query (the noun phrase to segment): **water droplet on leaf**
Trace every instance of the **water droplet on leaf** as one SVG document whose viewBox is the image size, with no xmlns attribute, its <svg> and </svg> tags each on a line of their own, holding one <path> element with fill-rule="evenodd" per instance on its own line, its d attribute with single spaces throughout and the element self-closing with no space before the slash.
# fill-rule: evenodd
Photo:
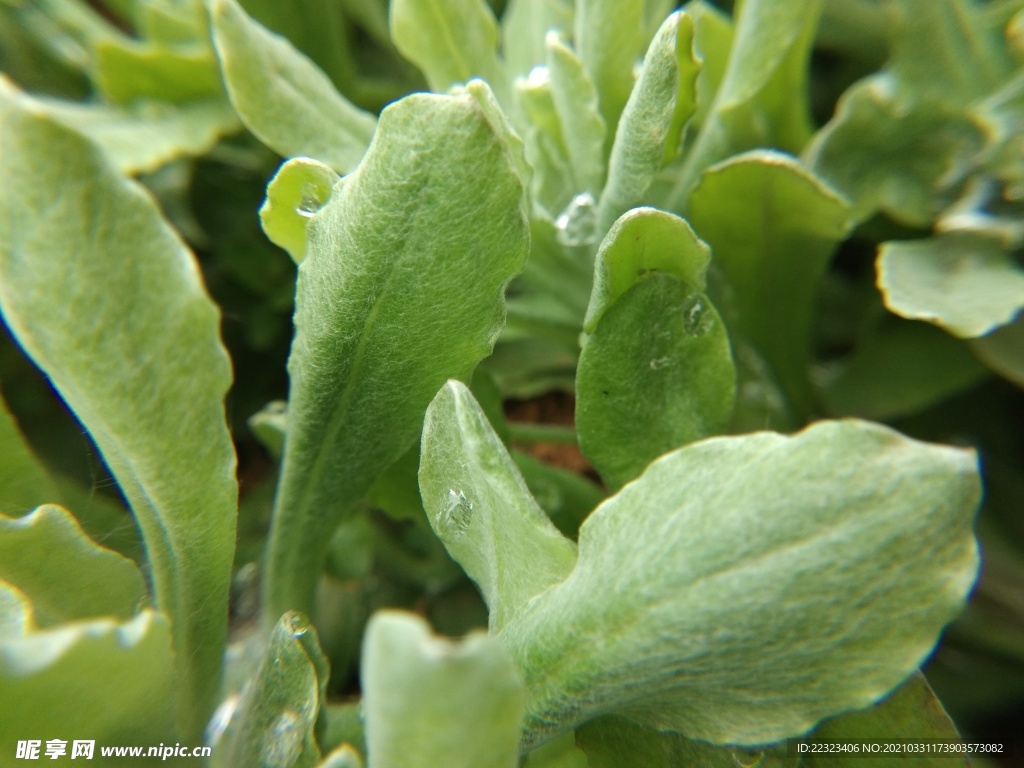
<svg viewBox="0 0 1024 768">
<path fill-rule="evenodd" d="M 683 306 L 683 320 L 685 332 L 692 336 L 702 336 L 712 329 L 714 321 L 712 316 L 707 310 L 706 304 L 702 297 L 696 294 L 689 296 Z"/>
<path fill-rule="evenodd" d="M 760 750 L 737 749 L 732 750 L 732 756 L 735 764 L 741 768 L 755 768 L 763 762 L 765 755 L 764 751 Z"/>
<path fill-rule="evenodd" d="M 651 360 L 649 365 L 650 365 L 651 370 L 658 370 L 664 367 L 671 361 L 671 357 L 663 357 L 657 358 Z"/>
<path fill-rule="evenodd" d="M 300 191 L 300 200 L 299 204 L 296 208 L 296 212 L 301 216 L 307 218 L 311 218 L 323 207 L 330 195 L 329 189 L 326 195 L 322 194 L 317 184 L 311 181 L 307 181 L 302 184 Z"/>
<path fill-rule="evenodd" d="M 468 531 L 472 518 L 473 504 L 461 490 L 450 489 L 445 497 L 441 511 L 436 515 L 436 523 L 442 535 L 458 538 L 464 535 Z"/>
<path fill-rule="evenodd" d="M 589 193 L 582 193 L 575 196 L 567 207 L 556 219 L 556 240 L 561 244 L 567 246 L 583 246 L 593 244 L 597 238 L 597 207 L 595 198 Z"/>
</svg>

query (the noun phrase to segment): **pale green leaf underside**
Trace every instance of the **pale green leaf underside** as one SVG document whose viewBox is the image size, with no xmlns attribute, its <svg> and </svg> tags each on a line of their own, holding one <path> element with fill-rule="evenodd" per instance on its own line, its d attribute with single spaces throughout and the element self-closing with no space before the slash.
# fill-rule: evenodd
<svg viewBox="0 0 1024 768">
<path fill-rule="evenodd" d="M 725 326 L 708 297 L 671 275 L 656 272 L 624 293 L 603 315 L 581 352 L 576 381 L 576 425 L 580 447 L 610 488 L 615 489 L 638 476 L 647 464 L 662 454 L 699 439 L 724 432 L 733 409 L 736 376 Z"/>
<path fill-rule="evenodd" d="M 362 158 L 373 135 L 376 124 L 374 116 L 354 106 L 338 92 L 323 71 L 282 37 L 269 31 L 248 16 L 235 0 L 214 0 L 211 4 L 213 37 L 229 96 L 242 121 L 261 141 L 284 157 L 305 156 L 320 160 L 341 173 L 352 171 Z"/>
<path fill-rule="evenodd" d="M 288 432 L 269 561 L 268 594 L 272 613 L 306 608 L 330 531 L 369 489 L 377 477 L 412 445 L 420 431 L 424 411 L 440 387 L 451 377 L 467 381 L 477 363 L 489 354 L 504 320 L 504 287 L 525 262 L 528 240 L 522 189 L 513 159 L 476 95 L 455 96 L 413 95 L 386 108 L 373 145 L 357 171 L 347 177 L 309 224 L 307 254 L 299 269 L 295 315 L 296 335 L 289 363 L 291 381 Z"/>
<path fill-rule="evenodd" d="M 635 84 L 625 106 L 615 134 L 608 166 L 608 180 L 599 200 L 598 213 L 598 227 L 601 234 L 607 231 L 619 216 L 640 202 L 662 164 L 669 130 L 673 124 L 679 85 L 679 72 L 676 52 L 677 34 L 688 48 L 693 30 L 692 19 L 682 11 L 669 16 L 659 29 L 646 54 Z"/>
<path fill-rule="evenodd" d="M 22 518 L 11 519 L 0 514 L 0 579 L 17 587 L 31 602 L 36 625 L 44 627 L 78 619 L 112 617 L 124 620 L 131 618 L 146 595 L 145 583 L 134 563 L 111 551 L 99 547 L 88 538 L 71 515 L 58 506 L 42 506 Z"/>
<path fill-rule="evenodd" d="M 881 247 L 877 263 L 878 283 L 889 309 L 903 317 L 935 323 L 958 336 L 966 338 L 979 337 L 1011 322 L 1024 306 L 1024 271 L 997 240 L 968 234 L 947 234 L 925 240 L 887 243 Z"/>
<path fill-rule="evenodd" d="M 17 340 L 48 377 L 94 438 L 131 505 L 145 539 L 159 607 L 171 618 L 180 666 L 180 715 L 192 719 L 184 732 L 197 734 L 212 708 L 224 635 L 228 584 L 234 542 L 236 494 L 233 447 L 225 424 L 223 399 L 231 380 L 230 364 L 218 336 L 218 311 L 205 293 L 195 261 L 142 189 L 121 176 L 92 144 L 11 97 L 0 98 L 0 174 L 9 182 L 0 189 L 0 310 Z"/>
<path fill-rule="evenodd" d="M 979 557 L 970 526 L 981 491 L 973 452 L 919 443 L 864 421 L 821 422 L 790 438 L 770 433 L 706 440 L 664 456 L 595 511 L 581 527 L 578 565 L 568 579 L 539 596 L 499 635 L 523 671 L 531 696 L 526 713 L 526 743 L 541 741 L 604 713 L 619 712 L 647 725 L 719 744 L 760 745 L 803 733 L 822 717 L 872 703 L 904 679 L 930 652 L 942 627 L 958 613 L 975 577 Z"/>
<path fill-rule="evenodd" d="M 175 743 L 173 723 L 174 684 L 170 629 L 162 615 L 146 611 L 124 625 L 108 620 L 73 623 L 49 630 L 0 638 L 0 687 L 5 693 L 0 699 L 0 751 L 13 757 L 17 740 L 57 738 L 70 742 L 75 739 L 94 740 L 98 744 L 142 744 Z"/>
<path fill-rule="evenodd" d="M 313 215 L 326 203 L 339 177 L 328 165 L 309 158 L 292 158 L 282 165 L 268 185 L 266 199 L 259 212 L 263 229 L 268 238 L 277 245 L 286 250 L 296 263 L 301 262 L 305 255 L 307 238 L 306 227 Z"/>
<path fill-rule="evenodd" d="M 705 275 L 711 256 L 709 247 L 698 238 L 686 221 L 670 213 L 650 208 L 636 208 L 622 215 L 610 228 L 599 248 L 596 259 L 593 288 L 584 323 L 584 330 L 591 334 L 605 310 L 632 286 L 649 274 L 656 272 L 671 274 L 699 290 L 705 289 Z"/>
<path fill-rule="evenodd" d="M 380 612 L 371 619 L 364 639 L 362 669 L 363 701 L 369 768 L 513 768 L 518 765 L 520 725 L 526 693 L 517 670 L 498 641 L 478 631 L 457 642 L 435 637 L 424 620 L 415 615 L 396 612 Z"/>
<path fill-rule="evenodd" d="M 217 765 L 226 768 L 240 768 L 244 766 L 261 766 L 265 768 L 311 768 L 320 762 L 321 756 L 313 732 L 320 706 L 321 689 L 326 685 L 326 665 L 319 648 L 315 630 L 296 614 L 286 614 L 277 624 L 271 633 L 258 668 L 246 685 L 228 726 L 215 747 Z"/>
<path fill-rule="evenodd" d="M 450 381 L 440 390 L 427 411 L 423 431 L 419 478 L 421 496 L 432 528 L 453 557 L 481 589 L 490 610 L 490 628 L 498 633 L 534 596 L 567 577 L 576 562 L 575 545 L 561 535 L 534 500 L 520 472 L 469 390 L 458 381 Z"/>
</svg>

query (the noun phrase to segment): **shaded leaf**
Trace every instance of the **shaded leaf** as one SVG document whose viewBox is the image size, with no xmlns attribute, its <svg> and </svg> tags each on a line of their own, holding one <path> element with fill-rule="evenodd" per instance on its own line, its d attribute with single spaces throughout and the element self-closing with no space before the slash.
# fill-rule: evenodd
<svg viewBox="0 0 1024 768">
<path fill-rule="evenodd" d="M 73 517 L 60 507 L 49 505 L 40 507 L 24 517 L 13 519 L 0 515 L 0 579 L 16 587 L 30 600 L 36 624 L 43 628 L 78 619 L 108 617 L 129 620 L 146 596 L 145 584 L 135 564 L 118 554 L 98 546 L 87 537 Z M 54 567 L 39 567 L 42 562 L 54 563 Z"/>
<path fill-rule="evenodd" d="M 423 432 L 419 478 L 421 494 L 430 525 L 453 558 L 478 585 L 488 605 L 491 631 L 498 632 L 536 595 L 567 577 L 576 561 L 575 545 L 558 532 L 533 498 L 522 476 L 467 387 L 456 381 L 449 381 L 438 393 L 426 413 Z"/>
<path fill-rule="evenodd" d="M 1024 306 L 1024 271 L 996 240 L 967 233 L 950 233 L 924 240 L 886 243 L 880 249 L 877 262 L 878 284 L 888 308 L 902 317 L 932 322 L 961 337 L 979 337 L 1011 322 Z"/>
<path fill-rule="evenodd" d="M 223 399 L 231 380 L 230 364 L 218 336 L 219 314 L 203 287 L 195 261 L 144 191 L 118 174 L 91 143 L 5 94 L 0 96 L 0 174 L 10 182 L 0 191 L 0 309 L 14 336 L 89 430 L 130 503 L 142 531 L 152 569 L 157 604 L 171 619 L 179 668 L 178 700 L 183 734 L 198 735 L 212 709 L 226 628 L 227 596 L 234 541 L 237 488 L 234 476 L 235 458 L 224 416 Z"/>
<path fill-rule="evenodd" d="M 733 408 L 735 393 L 735 373 L 726 329 L 708 297 L 671 275 L 654 273 L 628 290 L 606 311 L 581 352 L 576 378 L 576 421 L 580 448 L 612 490 L 637 477 L 648 463 L 660 455 L 699 439 L 724 432 Z"/>
<path fill-rule="evenodd" d="M 1003 377 L 1024 388 L 1024 318 L 1019 317 L 1017 320 L 981 337 L 969 340 L 970 346 L 979 359 Z"/>
<path fill-rule="evenodd" d="M 214 0 L 211 4 L 211 20 L 214 42 L 229 96 L 242 121 L 264 143 L 284 157 L 301 156 L 312 157 L 343 173 L 353 170 L 364 154 L 374 132 L 376 121 L 372 115 L 354 106 L 337 91 L 331 81 L 316 65 L 284 39 L 268 30 L 249 17 L 235 0 Z"/>
<path fill-rule="evenodd" d="M 760 745 L 803 733 L 823 717 L 870 704 L 902 681 L 931 651 L 941 628 L 959 612 L 975 577 L 979 557 L 971 526 L 981 492 L 974 452 L 920 443 L 868 422 L 821 422 L 790 438 L 771 433 L 705 440 L 664 456 L 595 511 L 581 527 L 578 564 L 569 578 L 538 596 L 499 636 L 523 672 L 529 692 L 525 744 L 541 743 L 600 714 L 620 712 L 636 722 L 718 744 Z"/>
<path fill-rule="evenodd" d="M 293 607 L 307 608 L 332 529 L 366 493 L 379 475 L 412 445 L 420 431 L 423 411 L 447 378 L 468 379 L 477 363 L 489 354 L 503 320 L 503 291 L 513 274 L 522 268 L 528 246 L 522 190 L 511 156 L 474 95 L 455 96 L 413 95 L 385 109 L 376 139 L 359 169 L 347 178 L 309 223 L 307 255 L 300 266 L 296 302 L 296 334 L 289 363 L 291 380 L 288 433 L 269 556 L 266 596 L 271 616 Z"/>
<path fill-rule="evenodd" d="M 370 768 L 435 768 L 442 765 L 452 768 L 513 768 L 518 765 L 520 723 L 526 694 L 518 672 L 499 643 L 482 632 L 474 632 L 458 643 L 433 636 L 424 620 L 414 614 L 380 611 L 371 619 L 364 639 L 362 673 L 366 735 Z"/>
<path fill-rule="evenodd" d="M 173 102 L 183 102 L 223 96 L 223 88 L 212 51 L 203 43 L 182 49 L 166 47 L 147 42 L 124 39 L 99 41 L 94 50 L 94 82 L 104 97 L 115 104 L 124 105 L 140 100 L 155 100 Z"/>
</svg>

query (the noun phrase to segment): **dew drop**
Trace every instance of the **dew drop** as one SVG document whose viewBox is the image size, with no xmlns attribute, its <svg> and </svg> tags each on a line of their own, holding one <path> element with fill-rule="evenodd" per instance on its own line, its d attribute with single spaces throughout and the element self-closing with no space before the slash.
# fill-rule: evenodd
<svg viewBox="0 0 1024 768">
<path fill-rule="evenodd" d="M 704 300 L 698 295 L 691 295 L 683 305 L 683 320 L 685 332 L 692 336 L 702 336 L 712 329 L 714 319 L 708 311 Z"/>
<path fill-rule="evenodd" d="M 436 515 L 436 522 L 441 534 L 455 538 L 460 538 L 468 531 L 472 518 L 473 504 L 461 490 L 449 489 L 444 499 L 441 511 Z"/>
<path fill-rule="evenodd" d="M 736 748 L 732 752 L 732 756 L 735 764 L 741 768 L 756 768 L 764 761 L 765 753 L 761 750 L 749 750 Z"/>
<path fill-rule="evenodd" d="M 315 182 L 308 181 L 303 183 L 300 189 L 300 200 L 299 204 L 296 208 L 296 213 L 305 218 L 312 218 L 324 205 L 330 195 L 330 191 L 325 195 Z"/>
<path fill-rule="evenodd" d="M 671 362 L 671 357 L 659 357 L 651 360 L 649 364 L 651 370 L 659 370 L 667 365 Z"/>
<path fill-rule="evenodd" d="M 567 207 L 556 219 L 556 240 L 561 244 L 567 246 L 584 246 L 593 244 L 597 238 L 597 207 L 595 198 L 589 193 L 585 192 L 575 196 Z"/>
</svg>

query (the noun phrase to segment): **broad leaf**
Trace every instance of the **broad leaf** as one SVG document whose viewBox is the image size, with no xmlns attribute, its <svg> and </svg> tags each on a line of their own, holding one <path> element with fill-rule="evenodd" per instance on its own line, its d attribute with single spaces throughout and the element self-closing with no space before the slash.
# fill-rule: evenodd
<svg viewBox="0 0 1024 768">
<path fill-rule="evenodd" d="M 329 166 L 309 158 L 293 158 L 282 165 L 268 185 L 266 199 L 260 210 L 260 218 L 264 232 L 270 240 L 288 252 L 296 263 L 301 262 L 305 255 L 307 238 L 306 229 L 309 220 L 328 200 L 339 177 Z"/>
<path fill-rule="evenodd" d="M 880 745 L 902 742 L 909 745 L 915 742 L 932 742 L 939 746 L 943 743 L 954 745 L 962 741 L 955 727 L 921 673 L 917 672 L 904 684 L 883 701 L 865 710 L 846 714 L 824 722 L 809 735 L 807 742 L 846 743 L 874 742 Z M 954 752 L 925 754 L 903 753 L 880 754 L 872 759 L 862 754 L 809 752 L 801 763 L 808 768 L 869 768 L 965 768 L 970 765 L 965 753 Z"/>
<path fill-rule="evenodd" d="M 975 578 L 979 555 L 970 526 L 981 493 L 974 452 L 919 443 L 870 422 L 822 422 L 790 438 L 768 432 L 702 441 L 662 457 L 590 516 L 580 530 L 578 565 L 568 579 L 536 597 L 499 636 L 522 669 L 529 691 L 525 744 L 537 744 L 603 713 L 620 712 L 640 723 L 718 744 L 760 745 L 803 733 L 824 716 L 871 704 L 903 680 L 930 653 L 942 627 L 958 613 Z"/>
<path fill-rule="evenodd" d="M 363 687 L 366 736 L 370 768 L 513 768 L 518 765 L 520 723 L 526 694 L 520 676 L 498 641 L 478 631 L 457 643 L 433 636 L 426 622 L 414 615 L 395 612 L 380 612 L 371 619 L 364 640 L 361 681 Z"/>
<path fill-rule="evenodd" d="M 878 283 L 889 309 L 902 317 L 932 322 L 961 337 L 972 338 L 981 336 L 1011 322 L 1024 306 L 1024 271 L 998 241 L 968 233 L 950 233 L 924 240 L 885 243 L 880 250 L 877 263 Z"/>
<path fill-rule="evenodd" d="M 588 768 L 619 768 L 626 765 L 641 765 L 645 768 L 676 768 L 680 766 L 699 766 L 703 768 L 742 768 L 746 764 L 738 761 L 730 750 L 714 747 L 705 743 L 688 739 L 677 733 L 656 731 L 620 717 L 608 716 L 599 718 L 585 725 L 577 731 L 576 742 L 580 750 L 586 755 Z"/>
<path fill-rule="evenodd" d="M 327 681 L 328 671 L 314 628 L 295 613 L 284 615 L 274 628 L 255 674 L 245 687 L 229 723 L 214 750 L 218 768 L 240 768 L 259 765 L 265 768 L 311 768 L 320 762 L 321 754 L 313 733 Z"/>
<path fill-rule="evenodd" d="M 729 288 L 716 287 L 709 292 L 730 325 L 730 330 L 750 341 L 766 359 L 797 409 L 809 408 L 808 375 L 810 338 L 817 287 L 834 248 L 846 236 L 850 222 L 847 204 L 790 157 L 775 152 L 755 151 L 731 159 L 710 169 L 692 196 L 690 222 L 712 249 L 715 262 Z"/>
<path fill-rule="evenodd" d="M 724 432 L 733 409 L 736 378 L 726 329 L 708 297 L 670 274 L 655 274 L 642 280 L 615 301 L 603 315 L 581 352 L 576 381 L 576 422 L 580 447 L 610 488 L 617 488 L 639 475 L 649 462 L 662 454 L 696 440 Z"/>
<path fill-rule="evenodd" d="M 508 75 L 513 78 L 526 77 L 534 67 L 546 62 L 546 41 L 548 33 L 553 32 L 570 38 L 573 30 L 574 4 L 573 0 L 509 0 L 501 21 L 502 49 Z"/>
<path fill-rule="evenodd" d="M 296 334 L 289 363 L 291 381 L 288 434 L 269 554 L 266 598 L 271 616 L 292 608 L 307 608 L 332 529 L 366 493 L 379 475 L 412 445 L 420 431 L 423 411 L 447 378 L 468 379 L 477 363 L 489 354 L 503 320 L 503 291 L 511 276 L 522 268 L 528 246 L 522 188 L 509 152 L 473 94 L 457 96 L 413 95 L 385 109 L 376 139 L 359 169 L 350 175 L 309 223 L 307 255 L 300 266 L 296 302 Z"/>
<path fill-rule="evenodd" d="M 672 214 L 650 208 L 636 208 L 622 215 L 608 231 L 597 253 L 592 292 L 584 321 L 584 331 L 592 333 L 605 310 L 630 288 L 645 277 L 658 272 L 673 275 L 696 289 L 703 290 L 706 286 L 705 275 L 711 256 L 709 247 L 698 238 L 686 221 Z"/>
<path fill-rule="evenodd" d="M 75 623 L 48 630 L 0 637 L 0 685 L 5 693 L 0 699 L 0 748 L 5 756 L 14 756 L 18 740 L 59 738 L 68 741 L 69 753 L 72 740 L 92 740 L 101 745 L 174 743 L 176 736 L 173 725 L 174 679 L 170 629 L 162 615 L 147 610 L 123 625 L 109 619 Z"/>
<path fill-rule="evenodd" d="M 92 435 L 132 507 L 144 537 L 159 607 L 171 619 L 179 668 L 178 701 L 183 734 L 198 735 L 212 709 L 226 627 L 228 587 L 235 532 L 236 487 L 233 447 L 225 424 L 223 399 L 231 380 L 230 364 L 218 336 L 219 314 L 205 292 L 193 257 L 159 214 L 151 198 L 135 184 L 123 178 L 88 141 L 4 95 L 0 97 L 0 175 L 9 181 L 0 192 L 0 309 L 15 337 L 46 375 Z"/>
<path fill-rule="evenodd" d="M 468 389 L 457 381 L 450 381 L 441 389 L 427 410 L 423 432 L 419 478 L 421 495 L 432 528 L 452 556 L 479 586 L 490 609 L 490 629 L 498 632 L 536 595 L 565 578 L 576 564 L 575 546 L 558 531 L 534 500 L 520 472 Z"/>
<path fill-rule="evenodd" d="M 13 519 L 0 515 L 0 579 L 16 587 L 30 600 L 36 624 L 43 628 L 78 619 L 109 617 L 126 620 L 132 617 L 146 596 L 145 584 L 136 566 L 129 560 L 92 542 L 69 513 L 57 506 L 42 506 L 24 517 Z M 51 567 L 40 567 L 40 563 L 52 563 Z"/>
<path fill-rule="evenodd" d="M 637 58 L 641 56 L 647 43 L 643 2 L 636 0 L 579 0 L 576 4 L 573 35 L 576 50 L 598 92 L 600 111 L 608 127 L 608 139 L 615 135 L 619 119 L 634 86 L 633 66 Z"/>
<path fill-rule="evenodd" d="M 546 58 L 553 98 L 567 152 L 571 163 L 576 192 L 587 192 L 593 195 L 599 194 L 604 183 L 605 169 L 604 149 L 607 126 L 598 109 L 597 96 L 594 86 L 578 57 L 554 32 L 546 39 Z"/>
<path fill-rule="evenodd" d="M 205 155 L 223 136 L 236 132 L 241 127 L 231 106 L 222 100 L 207 100 L 172 104 L 160 102 L 141 102 L 126 108 L 52 100 L 42 100 L 43 108 L 54 120 L 85 135 L 99 145 L 123 173 L 132 174 L 150 172 L 179 157 Z"/>
<path fill-rule="evenodd" d="M 678 35 L 680 45 L 688 49 L 693 32 L 692 18 L 685 13 L 677 12 L 668 17 L 659 29 L 646 54 L 635 85 L 624 108 L 615 136 L 610 155 L 607 182 L 599 200 L 598 231 L 604 234 L 621 214 L 640 203 L 664 159 L 669 132 L 675 121 L 676 101 L 679 90 L 679 69 L 676 52 Z"/>
<path fill-rule="evenodd" d="M 364 154 L 374 132 L 376 121 L 372 115 L 354 106 L 338 92 L 328 77 L 311 61 L 283 38 L 271 32 L 249 17 L 235 0 L 214 0 L 211 4 L 211 19 L 214 42 L 229 96 L 242 121 L 265 144 L 284 157 L 307 156 L 322 161 L 343 174 L 354 169 Z"/>
<path fill-rule="evenodd" d="M 393 0 L 390 7 L 390 34 L 400 52 L 422 70 L 432 90 L 443 93 L 453 85 L 479 78 L 488 83 L 503 103 L 508 104 L 508 95 L 503 66 L 497 56 L 498 28 L 493 13 L 485 0 Z"/>
<path fill-rule="evenodd" d="M 97 88 L 108 101 L 121 105 L 127 105 L 140 100 L 183 102 L 218 97 L 223 98 L 223 85 L 220 79 L 213 53 L 205 42 L 193 45 L 169 47 L 130 39 L 118 39 L 99 42 L 94 51 L 93 77 Z"/>
</svg>

